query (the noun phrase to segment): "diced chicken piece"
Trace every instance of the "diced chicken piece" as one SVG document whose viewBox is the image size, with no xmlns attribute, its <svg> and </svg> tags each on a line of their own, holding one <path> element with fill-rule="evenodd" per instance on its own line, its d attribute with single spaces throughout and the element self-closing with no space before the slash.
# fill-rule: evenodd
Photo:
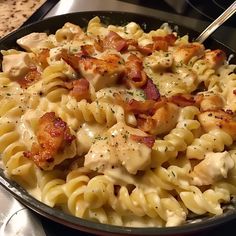
<svg viewBox="0 0 236 236">
<path fill-rule="evenodd" d="M 89 152 L 85 157 L 85 161 L 84 165 L 88 168 L 102 173 L 106 170 L 116 167 L 123 166 L 128 172 L 132 174 L 136 174 L 140 170 L 144 170 L 150 165 L 151 159 L 151 149 L 145 144 L 141 141 L 135 141 L 132 137 L 132 135 L 135 135 L 143 137 L 147 137 L 148 135 L 140 130 L 128 126 L 120 122 L 115 125 L 109 129 L 106 135 L 97 137 L 98 140 L 92 145 Z"/>
<path fill-rule="evenodd" d="M 233 139 L 234 140 L 236 140 L 236 122 L 231 114 L 228 113 L 222 110 L 216 110 L 214 111 L 207 111 L 203 112 L 198 115 L 198 119 L 201 125 L 206 132 L 208 132 L 216 128 L 222 129 L 223 130 L 230 135 Z"/>
<path fill-rule="evenodd" d="M 3 56 L 2 67 L 3 72 L 7 73 L 11 79 L 17 79 L 21 77 L 24 77 L 30 70 L 31 59 L 28 53 L 22 52 L 21 53 L 15 54 L 11 54 Z"/>
<path fill-rule="evenodd" d="M 174 57 L 175 64 L 180 64 L 180 63 L 184 64 L 188 64 L 191 58 L 196 57 L 202 57 L 204 54 L 204 47 L 202 44 L 198 43 L 189 43 L 187 44 L 182 44 L 176 48 L 175 49 L 173 53 L 173 57 Z"/>
<path fill-rule="evenodd" d="M 200 106 L 201 111 L 214 110 L 218 110 L 223 108 L 224 106 L 224 101 L 222 97 L 218 94 L 198 94 L 195 99 L 197 104 L 201 105 Z"/>
<path fill-rule="evenodd" d="M 167 103 L 155 111 L 155 113 L 152 117 L 155 121 L 155 125 L 154 129 L 149 132 L 152 134 L 161 134 L 166 133 L 173 129 L 175 126 L 177 122 L 179 113 L 179 107 L 172 103 Z"/>
<path fill-rule="evenodd" d="M 81 75 L 85 78 L 89 80 L 90 82 L 94 87 L 96 91 L 100 90 L 100 89 L 105 87 L 109 87 L 115 84 L 123 75 L 124 71 L 124 67 L 121 63 L 121 58 L 115 54 L 111 54 L 106 56 L 106 57 L 102 59 L 90 58 L 82 58 L 79 63 L 79 67 Z"/>
<path fill-rule="evenodd" d="M 192 183 L 199 186 L 204 185 L 209 185 L 223 178 L 227 178 L 228 171 L 234 167 L 234 162 L 232 158 L 229 153 L 226 151 L 221 153 L 216 153 L 210 152 L 206 154 L 205 159 L 195 166 L 193 170 L 194 171 L 189 174 L 193 177 Z"/>
<path fill-rule="evenodd" d="M 71 134 L 68 126 L 60 117 L 56 117 L 54 112 L 48 112 L 43 115 L 39 120 L 39 126 L 37 134 L 38 143 L 33 143 L 31 151 L 24 152 L 24 156 L 33 160 L 37 166 L 43 169 L 50 169 L 54 165 L 50 166 L 49 163 L 54 163 L 56 154 L 64 149 L 68 145 L 70 145 L 75 138 L 75 136 Z"/>
<path fill-rule="evenodd" d="M 215 50 L 209 51 L 206 51 L 205 56 L 205 58 L 208 64 L 211 68 L 216 70 L 217 69 L 226 61 L 226 56 L 225 52 L 219 49 Z"/>
<path fill-rule="evenodd" d="M 50 48 L 52 47 L 52 43 L 48 40 L 48 35 L 45 33 L 35 33 L 37 32 L 29 34 L 17 40 L 17 44 L 27 51 L 34 51 L 34 49 L 38 49 L 37 50 L 44 48 Z"/>
<path fill-rule="evenodd" d="M 61 55 L 61 56 L 71 67 L 77 71 L 92 84 L 96 91 L 97 91 L 105 87 L 109 87 L 113 85 L 123 76 L 124 72 L 124 66 L 121 62 L 122 58 L 115 54 L 113 54 L 105 55 L 102 59 L 98 59 L 90 56 L 82 55 L 68 54 L 67 52 L 63 51 Z"/>
<path fill-rule="evenodd" d="M 179 107 L 176 105 L 172 103 L 168 102 L 159 102 L 161 103 L 160 107 L 156 109 L 154 115 L 150 116 L 146 116 L 140 115 L 138 118 L 138 126 L 140 129 L 153 135 L 165 134 L 167 133 L 175 127 L 177 123 L 179 114 Z"/>
</svg>

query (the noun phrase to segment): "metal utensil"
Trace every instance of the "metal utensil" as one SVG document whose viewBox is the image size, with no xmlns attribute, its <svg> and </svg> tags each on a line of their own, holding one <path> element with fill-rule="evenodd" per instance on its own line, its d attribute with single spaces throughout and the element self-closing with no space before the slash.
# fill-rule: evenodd
<svg viewBox="0 0 236 236">
<path fill-rule="evenodd" d="M 234 1 L 234 3 L 229 6 L 222 14 L 207 27 L 196 39 L 197 42 L 203 43 L 216 29 L 220 26 L 230 17 L 236 12 L 236 1 Z"/>
</svg>

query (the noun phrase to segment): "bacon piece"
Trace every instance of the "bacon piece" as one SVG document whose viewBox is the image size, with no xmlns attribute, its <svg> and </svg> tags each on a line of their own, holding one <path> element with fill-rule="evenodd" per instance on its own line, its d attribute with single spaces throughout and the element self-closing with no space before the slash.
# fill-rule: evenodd
<svg viewBox="0 0 236 236">
<path fill-rule="evenodd" d="M 77 79 L 79 80 L 74 80 L 70 82 L 66 82 L 65 84 L 66 88 L 68 88 L 70 90 L 69 94 L 74 97 L 75 97 L 77 101 L 81 101 L 83 99 L 90 100 L 91 96 L 89 89 L 89 82 L 85 79 Z"/>
<path fill-rule="evenodd" d="M 174 95 L 169 98 L 168 97 L 168 101 L 169 101 L 181 107 L 190 106 L 195 106 L 193 105 L 197 106 L 198 105 L 195 100 L 194 97 L 188 94 L 176 94 L 178 95 Z"/>
<path fill-rule="evenodd" d="M 127 41 L 128 40 L 124 39 L 118 34 L 116 32 L 110 31 L 106 37 L 104 38 L 103 45 L 104 47 L 110 49 L 114 49 L 120 52 L 121 51 L 122 51 L 126 50 L 128 46 Z"/>
<path fill-rule="evenodd" d="M 134 99 L 132 99 L 129 101 L 128 102 L 123 100 L 119 94 L 114 94 L 116 101 L 116 103 L 120 105 L 124 108 L 126 112 L 132 112 L 135 114 L 148 114 L 152 113 L 154 108 L 155 108 L 155 101 L 153 100 L 138 101 Z"/>
<path fill-rule="evenodd" d="M 21 88 L 25 89 L 29 87 L 31 85 L 37 81 L 41 79 L 41 75 L 40 72 L 37 71 L 37 68 L 32 68 L 24 77 L 17 80 L 18 83 L 20 84 Z"/>
<path fill-rule="evenodd" d="M 169 46 L 173 46 L 177 38 L 174 34 L 169 34 L 165 36 L 154 36 L 152 37 L 153 43 L 148 44 L 144 46 L 137 46 L 137 50 L 138 50 L 142 53 L 146 55 L 150 55 L 153 51 L 158 50 L 167 51 Z"/>
<path fill-rule="evenodd" d="M 143 114 L 138 114 L 137 117 L 137 127 L 143 131 L 148 133 L 155 128 L 156 124 L 156 122 L 151 116 Z"/>
<path fill-rule="evenodd" d="M 82 45 L 81 48 L 82 55 L 90 56 L 95 53 L 95 47 L 92 45 Z"/>
<path fill-rule="evenodd" d="M 138 45 L 137 50 L 143 54 L 147 55 L 151 55 L 153 51 L 153 44 L 148 44 L 144 46 L 139 46 Z"/>
<path fill-rule="evenodd" d="M 78 71 L 79 69 L 79 62 L 81 58 L 82 57 L 86 55 L 82 55 L 82 53 L 73 54 L 69 54 L 66 50 L 62 50 L 60 55 L 60 59 L 61 58 L 69 65 L 75 70 Z"/>
<path fill-rule="evenodd" d="M 47 57 L 48 59 L 50 50 L 47 48 L 42 48 L 38 54 L 37 55 L 37 60 L 44 69 L 46 66 L 48 66 Z"/>
<path fill-rule="evenodd" d="M 146 97 L 146 99 L 151 100 L 153 100 L 158 101 L 160 98 L 160 94 L 156 86 L 151 79 L 147 79 L 147 82 L 143 89 L 145 93 Z"/>
<path fill-rule="evenodd" d="M 165 134 L 175 127 L 178 119 L 179 109 L 180 108 L 173 103 L 164 101 L 159 101 L 161 102 L 156 102 L 153 109 L 155 111 L 154 114 L 150 115 L 142 114 L 138 115 L 137 120 L 138 124 L 138 128 L 153 135 Z"/>
<path fill-rule="evenodd" d="M 34 143 L 32 147 L 31 151 L 24 152 L 24 156 L 30 159 L 32 159 L 37 166 L 43 169 L 46 169 L 48 164 L 49 163 L 54 161 L 55 154 L 63 150 L 65 146 L 70 145 L 75 138 L 75 136 L 70 134 L 69 128 L 65 122 L 59 117 L 56 117 L 54 112 L 46 112 L 39 120 L 39 128 L 37 134 L 38 144 Z"/>
<path fill-rule="evenodd" d="M 153 50 L 157 50 L 160 51 L 158 50 L 167 51 L 168 49 L 169 44 L 166 40 L 165 37 L 159 36 L 154 36 L 156 37 L 152 37 L 152 38 L 154 42 L 153 46 Z"/>
<path fill-rule="evenodd" d="M 128 78 L 126 82 L 127 82 L 128 86 L 130 87 L 135 86 L 133 87 L 139 88 L 145 85 L 147 81 L 147 77 L 144 71 L 143 70 L 142 60 L 140 58 L 133 54 L 131 54 L 128 58 L 127 62 L 125 64 L 125 74 L 127 77 Z"/>
<path fill-rule="evenodd" d="M 225 52 L 219 49 L 216 50 L 208 51 L 205 53 L 205 58 L 212 69 L 217 69 L 224 63 L 226 59 L 226 55 Z"/>
<path fill-rule="evenodd" d="M 155 137 L 153 136 L 145 136 L 147 137 L 143 136 L 140 136 L 131 134 L 130 136 L 132 140 L 136 141 L 136 142 L 145 144 L 147 147 L 152 148 L 152 145 L 153 147 L 155 141 Z"/>
</svg>

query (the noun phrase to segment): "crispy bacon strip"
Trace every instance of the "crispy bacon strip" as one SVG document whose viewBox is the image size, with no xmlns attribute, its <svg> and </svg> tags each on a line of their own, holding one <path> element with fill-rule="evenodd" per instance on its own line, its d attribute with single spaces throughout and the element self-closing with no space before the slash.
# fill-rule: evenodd
<svg viewBox="0 0 236 236">
<path fill-rule="evenodd" d="M 123 51 L 127 49 L 128 47 L 127 40 L 122 38 L 120 35 L 115 32 L 111 31 L 110 31 L 106 37 L 104 38 L 103 43 L 104 48 L 110 49 L 114 49 L 120 52 L 121 51 Z"/>
<path fill-rule="evenodd" d="M 119 94 L 114 94 L 116 101 L 116 103 L 123 107 L 124 108 L 126 112 L 132 112 L 135 114 L 148 114 L 153 113 L 153 109 L 155 108 L 155 101 L 153 100 L 138 101 L 134 99 L 132 99 L 129 101 L 128 102 L 123 100 Z"/>
<path fill-rule="evenodd" d="M 80 60 L 82 56 L 86 56 L 81 54 L 82 53 L 73 54 L 69 54 L 66 50 L 62 50 L 60 57 L 61 58 L 69 65 L 75 70 L 78 71 L 79 69 L 79 60 Z"/>
<path fill-rule="evenodd" d="M 167 51 L 169 46 L 175 45 L 174 44 L 177 38 L 174 34 L 169 34 L 165 36 L 153 36 L 152 38 L 154 42 L 153 48 L 154 50 L 158 50 Z"/>
<path fill-rule="evenodd" d="M 91 96 L 89 89 L 89 82 L 85 79 L 77 79 L 79 80 L 74 80 L 70 82 L 66 82 L 65 84 L 66 88 L 68 88 L 70 90 L 69 94 L 74 97 L 75 97 L 77 101 L 81 101 L 83 99 L 90 100 Z"/>
<path fill-rule="evenodd" d="M 17 80 L 18 83 L 20 84 L 21 88 L 25 89 L 29 87 L 29 86 L 33 84 L 37 81 L 41 79 L 41 73 L 37 71 L 37 68 L 35 67 L 31 69 L 24 77 Z"/>
<path fill-rule="evenodd" d="M 155 137 L 153 136 L 143 136 L 133 135 L 131 134 L 130 136 L 132 140 L 136 141 L 136 142 L 145 144 L 147 147 L 152 148 L 154 144 L 155 140 Z"/>
<path fill-rule="evenodd" d="M 148 44 L 144 46 L 142 46 L 138 45 L 137 48 L 137 50 L 143 54 L 147 55 L 151 55 L 154 50 L 153 44 Z"/>
<path fill-rule="evenodd" d="M 154 36 L 152 37 L 153 43 L 145 45 L 146 46 L 138 46 L 137 48 L 141 53 L 149 55 L 154 51 L 157 50 L 167 51 L 169 46 L 173 46 L 177 38 L 174 34 L 169 34 L 165 36 Z"/>
<path fill-rule="evenodd" d="M 147 83 L 146 84 L 143 88 L 145 94 L 147 99 L 149 100 L 153 100 L 157 101 L 159 100 L 161 96 L 159 92 L 159 91 L 156 86 L 151 79 L 147 79 Z"/>
<path fill-rule="evenodd" d="M 128 58 L 127 62 L 125 64 L 125 74 L 127 77 L 128 78 L 126 82 L 127 82 L 128 86 L 131 87 L 133 86 L 137 88 L 140 88 L 145 85 L 147 81 L 147 77 L 144 71 L 143 70 L 142 61 L 140 58 L 133 54 L 131 54 Z"/>
<path fill-rule="evenodd" d="M 34 143 L 32 147 L 31 151 L 24 152 L 24 156 L 28 158 L 33 160 L 36 165 L 43 169 L 47 168 L 47 164 L 54 161 L 55 155 L 56 154 L 64 149 L 66 145 L 70 145 L 75 138 L 75 136 L 71 134 L 69 128 L 65 122 L 61 118 L 56 116 L 54 112 L 46 112 L 39 120 L 39 128 L 37 134 L 38 144 Z"/>
<path fill-rule="evenodd" d="M 190 106 L 198 106 L 198 105 L 195 100 L 193 96 L 186 94 L 176 94 L 178 95 L 174 95 L 169 98 L 168 97 L 168 101 L 173 103 L 181 107 Z"/>
<path fill-rule="evenodd" d="M 156 121 L 150 116 L 143 114 L 138 114 L 137 117 L 137 127 L 142 130 L 146 132 L 149 132 L 154 129 L 156 125 Z"/>
<path fill-rule="evenodd" d="M 41 49 L 39 53 L 37 55 L 37 60 L 39 64 L 40 62 L 40 64 L 44 69 L 47 65 L 48 67 L 47 57 L 48 59 L 49 55 L 50 49 L 46 48 L 42 48 L 44 49 Z"/>
</svg>

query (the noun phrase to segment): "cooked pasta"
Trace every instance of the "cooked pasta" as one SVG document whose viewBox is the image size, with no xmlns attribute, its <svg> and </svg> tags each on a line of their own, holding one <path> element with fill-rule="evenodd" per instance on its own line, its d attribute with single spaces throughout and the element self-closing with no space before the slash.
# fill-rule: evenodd
<svg viewBox="0 0 236 236">
<path fill-rule="evenodd" d="M 236 133 L 235 113 L 236 109 L 236 84 L 235 65 L 228 65 L 224 51 L 205 49 L 203 44 L 190 41 L 187 35 L 180 36 L 165 23 L 155 30 L 147 32 L 134 21 L 121 26 L 104 24 L 98 16 L 89 21 L 86 29 L 68 22 L 53 34 L 39 33 L 31 33 L 17 40 L 18 45 L 23 49 L 2 50 L 2 71 L 0 75 L 0 143 L 1 163 L 7 176 L 21 185 L 31 194 L 40 201 L 51 207 L 55 207 L 71 215 L 105 224 L 110 224 L 125 227 L 168 227 L 177 226 L 188 223 L 191 215 L 221 215 L 224 210 L 224 203 L 228 204 L 236 194 L 236 153 L 235 149 Z"/>
</svg>

